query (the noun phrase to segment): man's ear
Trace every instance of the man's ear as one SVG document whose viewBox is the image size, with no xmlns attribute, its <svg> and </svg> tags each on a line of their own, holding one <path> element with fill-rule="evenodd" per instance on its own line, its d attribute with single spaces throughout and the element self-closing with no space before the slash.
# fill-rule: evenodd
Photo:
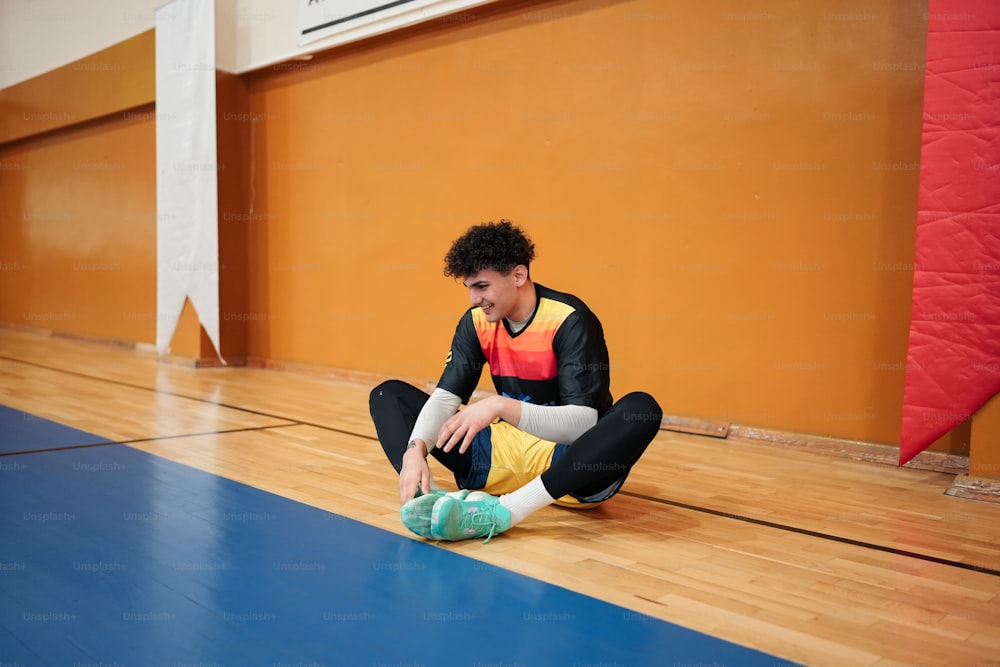
<svg viewBox="0 0 1000 667">
<path fill-rule="evenodd" d="M 526 265 L 521 264 L 517 266 L 513 270 L 515 281 L 515 285 L 518 287 L 522 286 L 526 281 L 528 276 L 528 271 Z"/>
</svg>

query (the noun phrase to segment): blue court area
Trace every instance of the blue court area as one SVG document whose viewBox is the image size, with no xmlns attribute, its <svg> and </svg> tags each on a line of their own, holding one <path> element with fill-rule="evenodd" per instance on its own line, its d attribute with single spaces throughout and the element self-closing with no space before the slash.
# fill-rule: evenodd
<svg viewBox="0 0 1000 667">
<path fill-rule="evenodd" d="M 774 657 L 704 635 L 411 539 L 120 445 L 0 456 L 0 663 L 22 665 L 233 665 L 370 665 L 374 667 L 457 665 L 553 666 L 558 665 L 769 665 L 780 663 Z M 2 451 L 25 451 L 24 445 L 10 446 L 6 429 L 0 436 Z M 59 425 L 31 420 L 46 435 Z"/>
<path fill-rule="evenodd" d="M 41 418 L 33 414 L 0 405 L 0 455 L 22 452 L 36 451 L 92 444 L 107 443 L 111 441 L 92 434 Z"/>
</svg>

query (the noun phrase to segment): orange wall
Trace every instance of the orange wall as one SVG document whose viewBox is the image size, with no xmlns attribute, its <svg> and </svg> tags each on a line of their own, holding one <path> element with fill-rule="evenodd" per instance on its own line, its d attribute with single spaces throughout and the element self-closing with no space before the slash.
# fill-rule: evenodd
<svg viewBox="0 0 1000 667">
<path fill-rule="evenodd" d="M 13 325 L 123 341 L 154 342 L 156 317 L 155 90 L 154 35 L 149 31 L 49 73 L 0 91 L 0 320 Z"/>
<path fill-rule="evenodd" d="M 508 217 L 525 226 L 537 243 L 536 280 L 583 296 L 603 319 L 612 353 L 614 392 L 650 389 L 671 414 L 711 417 L 802 432 L 881 442 L 898 441 L 912 274 L 924 62 L 925 8 L 903 0 L 883 0 L 852 10 L 838 2 L 725 4 L 584 1 L 502 4 L 476 11 L 474 20 L 441 21 L 304 62 L 269 69 L 250 79 L 255 158 L 255 217 L 250 228 L 250 353 L 260 357 L 436 379 L 454 326 L 467 301 L 464 290 L 441 276 L 441 260 L 450 240 L 476 221 Z"/>
<path fill-rule="evenodd" d="M 970 449 L 969 474 L 975 476 L 1000 479 L 1000 394 L 996 394 L 972 416 L 971 435 L 972 445 Z"/>
<path fill-rule="evenodd" d="M 911 288 L 921 116 L 926 6 L 883 0 L 855 11 L 830 0 L 791 7 L 776 0 L 708 8 L 696 4 L 581 0 L 572 2 L 501 2 L 248 76 L 220 78 L 220 262 L 237 269 L 223 277 L 223 347 L 256 358 L 436 379 L 456 320 L 467 304 L 465 290 L 441 275 L 441 258 L 453 238 L 478 221 L 508 216 L 527 228 L 538 244 L 537 281 L 582 295 L 602 317 L 612 351 L 614 392 L 649 389 L 672 415 L 702 416 L 798 432 L 891 443 L 898 440 Z M 103 100 L 104 118 L 0 144 L 0 322 L 152 343 L 155 333 L 155 132 L 152 105 L 134 107 L 133 73 L 121 81 L 103 76 L 112 65 L 76 68 L 94 84 L 70 103 L 100 117 L 89 94 Z M 190 316 L 174 343 L 177 353 L 205 357 L 206 341 Z M 34 98 L 36 81 L 0 95 L 0 107 L 8 119 Z M 147 34 L 131 63 L 153 82 Z M 968 428 L 939 445 L 951 451 L 968 447 Z M 55 95 L 51 109 L 69 108 Z"/>
<path fill-rule="evenodd" d="M 152 106 L 128 115 L 61 131 L 31 142 L 0 148 L 0 260 L 5 268 L 0 275 L 0 321 L 28 327 L 120 340 L 152 342 L 155 338 L 156 256 L 155 199 L 155 165 L 151 159 L 156 144 Z"/>
<path fill-rule="evenodd" d="M 155 35 L 151 30 L 51 72 L 0 91 L 0 321 L 20 326 L 119 341 L 153 343 L 156 336 L 156 294 Z M 220 170 L 220 211 L 243 207 L 248 186 L 247 131 L 232 124 L 222 125 L 221 119 L 246 113 L 248 101 L 244 82 L 234 75 L 219 75 L 219 157 L 229 170 Z M 220 298 L 224 307 L 245 312 L 247 301 L 245 219 L 222 214 L 220 221 Z M 215 352 L 188 302 L 171 343 L 171 352 L 182 357 L 214 361 Z M 246 359 L 246 326 L 239 318 L 222 321 L 223 353 L 236 363 Z"/>
</svg>

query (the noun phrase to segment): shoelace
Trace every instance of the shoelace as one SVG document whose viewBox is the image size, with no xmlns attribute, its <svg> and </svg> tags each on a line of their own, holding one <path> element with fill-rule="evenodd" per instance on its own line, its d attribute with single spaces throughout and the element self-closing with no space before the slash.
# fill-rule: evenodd
<svg viewBox="0 0 1000 667">
<path fill-rule="evenodd" d="M 475 512 L 466 513 L 461 526 L 462 530 L 471 529 L 478 533 L 477 528 L 483 526 L 489 526 L 489 532 L 482 544 L 488 543 L 494 535 L 498 534 L 496 530 L 496 519 L 494 515 L 494 506 L 490 505 Z"/>
</svg>

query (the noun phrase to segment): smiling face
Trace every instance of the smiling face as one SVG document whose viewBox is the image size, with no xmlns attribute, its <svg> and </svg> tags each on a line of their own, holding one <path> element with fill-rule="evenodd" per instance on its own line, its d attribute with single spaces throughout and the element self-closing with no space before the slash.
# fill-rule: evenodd
<svg viewBox="0 0 1000 667">
<path fill-rule="evenodd" d="M 528 318 L 534 307 L 534 290 L 525 288 L 531 286 L 527 274 L 527 268 L 523 265 L 518 265 L 507 275 L 492 269 L 485 269 L 464 278 L 463 283 L 468 289 L 471 304 L 481 308 L 488 322 L 494 323 L 508 317 L 511 321 L 520 321 Z"/>
</svg>

